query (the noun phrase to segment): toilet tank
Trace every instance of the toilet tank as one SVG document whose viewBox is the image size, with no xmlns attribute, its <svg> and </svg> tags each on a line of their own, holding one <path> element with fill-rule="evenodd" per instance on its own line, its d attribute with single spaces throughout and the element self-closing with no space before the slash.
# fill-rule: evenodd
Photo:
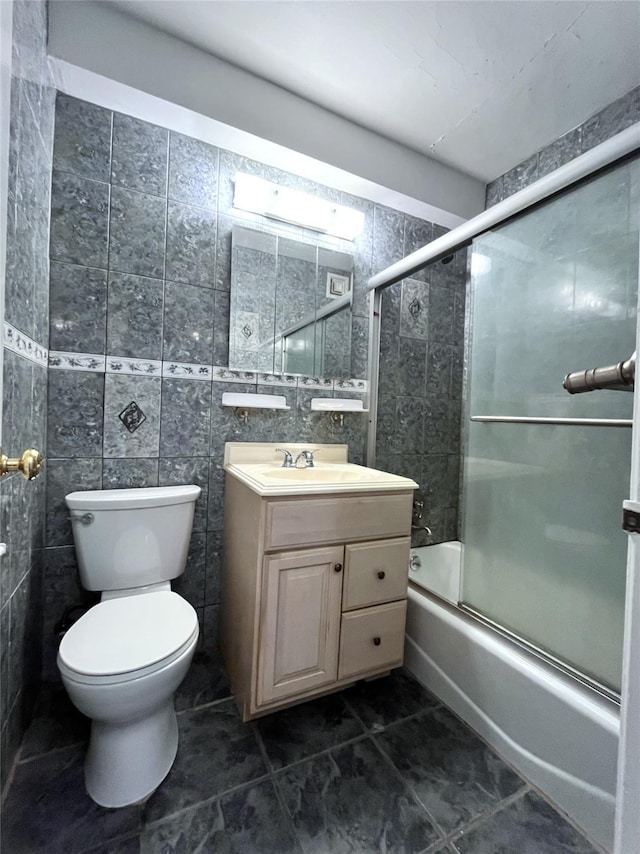
<svg viewBox="0 0 640 854">
<path fill-rule="evenodd" d="M 201 492 L 200 487 L 193 485 L 75 492 L 66 496 L 65 500 L 70 513 L 82 584 L 85 589 L 98 591 L 123 590 L 171 580 L 184 573 L 192 527 L 195 503 Z"/>
</svg>

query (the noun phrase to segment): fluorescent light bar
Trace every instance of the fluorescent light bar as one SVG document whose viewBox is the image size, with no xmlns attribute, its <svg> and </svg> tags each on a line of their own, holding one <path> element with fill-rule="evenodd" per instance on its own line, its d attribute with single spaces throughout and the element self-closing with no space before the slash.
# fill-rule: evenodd
<svg viewBox="0 0 640 854">
<path fill-rule="evenodd" d="M 270 218 L 294 224 L 323 233 L 353 241 L 362 230 L 364 225 L 364 214 L 360 211 L 319 199 L 312 195 L 278 185 L 254 176 L 239 173 L 235 175 L 234 207 Z"/>
</svg>

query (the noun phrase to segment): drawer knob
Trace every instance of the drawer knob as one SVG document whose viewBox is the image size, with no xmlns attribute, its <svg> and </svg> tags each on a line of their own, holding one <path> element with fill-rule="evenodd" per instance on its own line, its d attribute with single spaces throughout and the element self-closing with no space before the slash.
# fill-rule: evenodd
<svg viewBox="0 0 640 854">
<path fill-rule="evenodd" d="M 384 571 L 378 571 L 377 575 L 380 580 L 382 580 L 384 579 L 386 574 L 385 573 Z"/>
<path fill-rule="evenodd" d="M 381 643 L 381 638 L 379 637 L 374 637 L 373 640 L 374 645 L 379 646 Z"/>
<path fill-rule="evenodd" d="M 336 563 L 334 566 L 334 571 L 337 573 L 341 572 L 342 568 L 342 564 L 340 563 Z"/>
</svg>

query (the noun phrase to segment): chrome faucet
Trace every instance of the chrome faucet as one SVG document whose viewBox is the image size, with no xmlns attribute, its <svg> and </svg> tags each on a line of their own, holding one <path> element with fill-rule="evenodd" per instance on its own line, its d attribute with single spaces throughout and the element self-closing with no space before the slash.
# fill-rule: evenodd
<svg viewBox="0 0 640 854">
<path fill-rule="evenodd" d="M 276 452 L 284 452 L 284 457 L 282 467 L 289 468 L 294 467 L 294 463 L 292 455 L 290 451 L 286 449 L 280 448 L 276 448 Z"/>
<path fill-rule="evenodd" d="M 295 463 L 295 467 L 298 468 L 302 467 L 305 468 L 314 467 L 314 462 L 313 453 L 319 449 L 314 449 L 312 450 L 304 450 L 300 452 L 296 458 Z M 298 463 L 301 458 L 305 461 L 305 466 L 299 466 Z"/>
</svg>

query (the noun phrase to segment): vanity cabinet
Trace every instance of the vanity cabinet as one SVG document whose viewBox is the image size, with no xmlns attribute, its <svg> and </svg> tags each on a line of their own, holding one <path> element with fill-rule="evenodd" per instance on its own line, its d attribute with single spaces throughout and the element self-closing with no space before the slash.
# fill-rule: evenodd
<svg viewBox="0 0 640 854">
<path fill-rule="evenodd" d="M 359 679 L 380 675 L 403 663 L 412 491 L 311 496 L 262 497 L 233 476 L 227 475 L 225 505 L 225 534 L 221 616 L 221 652 L 244 721 L 337 689 Z"/>
</svg>

